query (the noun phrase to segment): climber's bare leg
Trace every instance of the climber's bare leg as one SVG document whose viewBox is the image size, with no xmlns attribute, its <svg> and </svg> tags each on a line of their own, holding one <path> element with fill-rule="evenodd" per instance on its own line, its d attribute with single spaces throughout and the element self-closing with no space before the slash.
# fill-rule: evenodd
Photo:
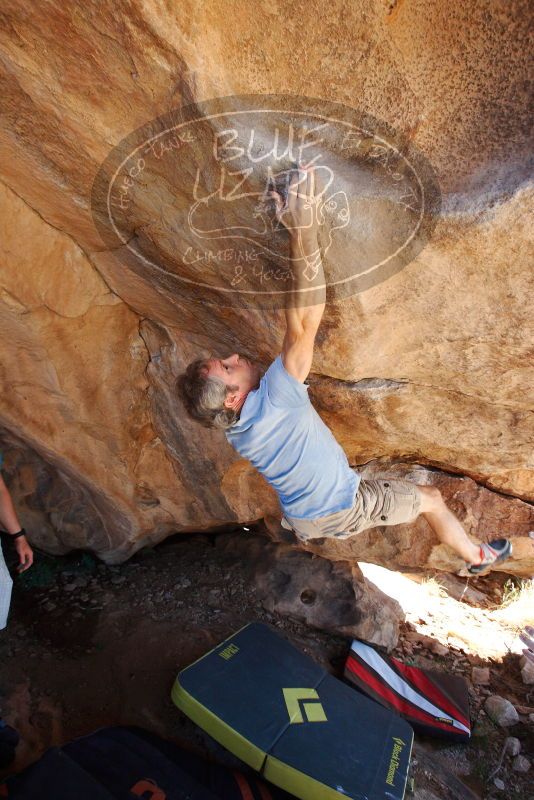
<svg viewBox="0 0 534 800">
<path fill-rule="evenodd" d="M 478 564 L 481 559 L 480 548 L 469 539 L 463 527 L 457 518 L 445 504 L 440 491 L 437 487 L 418 485 L 418 488 L 422 495 L 420 511 L 436 534 L 440 541 L 448 545 L 469 564 Z"/>
</svg>

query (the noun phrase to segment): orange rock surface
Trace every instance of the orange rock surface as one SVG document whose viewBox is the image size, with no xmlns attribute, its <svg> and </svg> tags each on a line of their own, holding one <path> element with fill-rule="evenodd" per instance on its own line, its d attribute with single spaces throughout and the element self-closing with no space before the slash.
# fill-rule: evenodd
<svg viewBox="0 0 534 800">
<path fill-rule="evenodd" d="M 179 106 L 226 95 L 278 93 L 324 98 L 364 110 L 404 133 L 432 163 L 442 194 L 443 208 L 430 242 L 406 267 L 374 287 L 328 306 L 317 339 L 309 395 L 356 468 L 373 460 L 422 466 L 425 482 L 436 482 L 459 509 L 471 536 L 484 540 L 490 531 L 521 538 L 511 570 L 522 576 L 534 572 L 531 501 L 534 497 L 532 450 L 532 326 L 528 220 L 533 198 L 526 167 L 528 137 L 526 1 L 481 5 L 387 2 L 250 4 L 243 0 L 169 3 L 158 0 L 80 4 L 73 0 L 28 6 L 19 0 L 5 0 L 0 13 L 0 74 L 3 112 L 0 124 L 0 320 L 2 347 L 0 429 L 8 479 L 34 543 L 55 553 L 86 546 L 108 561 L 120 561 L 144 544 L 155 543 L 173 532 L 202 531 L 277 515 L 277 499 L 262 478 L 230 448 L 221 432 L 209 432 L 187 419 L 174 393 L 175 377 L 196 354 L 248 351 L 268 365 L 280 351 L 284 328 L 283 312 L 210 307 L 189 301 L 148 271 L 128 269 L 118 252 L 105 246 L 91 218 L 91 189 L 99 167 L 114 147 L 133 130 Z M 332 558 L 358 558 L 397 567 L 418 565 L 454 569 L 454 559 L 437 545 L 423 519 L 409 530 L 372 534 Z M 182 232 L 162 228 L 150 242 L 156 257 L 182 244 Z M 179 195 L 180 173 L 161 181 L 159 200 Z M 353 255 L 339 238 L 339 260 L 349 262 Z"/>
</svg>

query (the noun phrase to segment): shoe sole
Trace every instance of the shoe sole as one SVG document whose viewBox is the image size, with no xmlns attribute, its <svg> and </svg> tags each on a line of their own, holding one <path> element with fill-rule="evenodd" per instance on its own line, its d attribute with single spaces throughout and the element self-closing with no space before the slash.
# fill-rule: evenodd
<svg viewBox="0 0 534 800">
<path fill-rule="evenodd" d="M 485 575 L 493 569 L 497 565 L 507 560 L 511 557 L 513 548 L 511 542 L 509 548 L 506 553 L 498 556 L 494 561 L 478 570 L 477 571 L 476 566 L 474 571 L 472 571 L 468 568 L 467 571 L 470 576 L 480 576 Z"/>
</svg>

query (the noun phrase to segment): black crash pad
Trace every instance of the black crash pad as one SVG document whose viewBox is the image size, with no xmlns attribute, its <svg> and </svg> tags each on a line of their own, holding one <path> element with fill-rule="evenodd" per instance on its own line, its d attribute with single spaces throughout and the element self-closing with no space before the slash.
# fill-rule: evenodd
<svg viewBox="0 0 534 800">
<path fill-rule="evenodd" d="M 254 622 L 243 628 L 179 674 L 172 689 L 172 700 L 184 713 L 229 750 L 258 771 L 269 781 L 304 800 L 329 800 L 342 797 L 354 800 L 402 800 L 405 791 L 413 736 L 412 728 L 397 715 L 358 693 L 329 674 L 311 659 L 300 652 L 269 626 Z"/>
<path fill-rule="evenodd" d="M 275 787 L 264 785 L 251 770 L 241 771 L 220 766 L 143 729 L 131 727 L 104 728 L 59 747 L 50 748 L 38 761 L 0 784 L 0 797 L 15 800 L 118 800 L 239 800 L 288 800 L 289 795 Z"/>
</svg>

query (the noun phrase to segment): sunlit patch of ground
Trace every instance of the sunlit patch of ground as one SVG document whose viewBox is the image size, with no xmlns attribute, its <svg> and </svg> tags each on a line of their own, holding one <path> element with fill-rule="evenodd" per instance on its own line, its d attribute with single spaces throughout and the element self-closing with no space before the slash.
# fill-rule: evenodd
<svg viewBox="0 0 534 800">
<path fill-rule="evenodd" d="M 446 646 L 450 646 L 481 657 L 497 660 L 511 653 L 521 654 L 524 646 L 518 637 L 526 625 L 534 623 L 534 580 L 523 580 L 520 586 L 506 592 L 500 607 L 492 609 L 474 607 L 451 597 L 439 583 L 439 578 L 418 579 L 371 564 L 359 563 L 366 578 L 380 588 L 384 593 L 398 601 L 406 615 L 406 619 L 421 635 L 430 636 Z"/>
</svg>

